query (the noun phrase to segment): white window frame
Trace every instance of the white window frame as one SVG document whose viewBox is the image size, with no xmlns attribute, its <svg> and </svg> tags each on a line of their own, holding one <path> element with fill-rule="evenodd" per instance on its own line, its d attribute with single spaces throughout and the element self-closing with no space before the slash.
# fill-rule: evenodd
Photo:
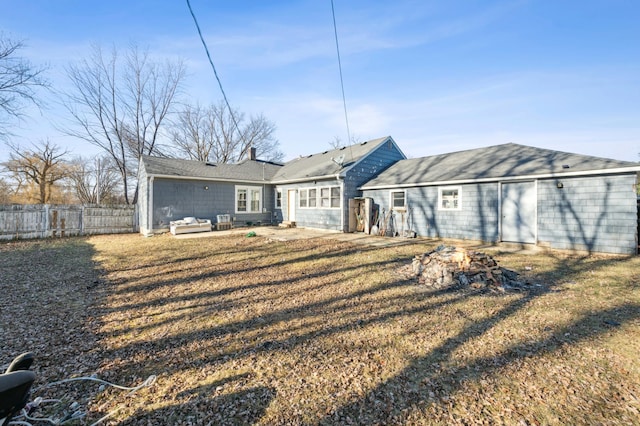
<svg viewBox="0 0 640 426">
<path fill-rule="evenodd" d="M 282 209 L 282 204 L 283 190 L 281 189 L 275 189 L 275 194 L 274 205 L 275 209 Z"/>
<path fill-rule="evenodd" d="M 407 207 L 407 195 L 406 190 L 392 190 L 389 194 L 389 201 L 390 209 L 398 211 L 406 211 Z M 403 195 L 403 199 L 404 203 L 401 207 L 394 206 L 394 194 L 396 194 L 397 193 L 402 193 Z"/>
<path fill-rule="evenodd" d="M 330 189 L 330 208 L 339 209 L 341 208 L 342 200 L 342 194 L 341 187 L 339 186 L 331 186 Z M 337 194 L 335 197 L 334 194 L 334 189 L 337 189 Z M 334 201 L 337 201 L 337 205 L 334 205 Z"/>
<path fill-rule="evenodd" d="M 320 186 L 303 188 L 299 188 L 298 207 L 302 209 L 340 209 L 342 204 L 341 195 L 341 190 L 340 186 L 333 185 L 335 186 Z"/>
<path fill-rule="evenodd" d="M 319 193 L 319 207 L 324 209 L 325 208 L 330 208 L 331 206 L 331 187 L 327 186 L 325 187 L 321 187 Z"/>
<path fill-rule="evenodd" d="M 235 186 L 235 214 L 253 214 L 262 212 L 263 199 L 262 192 L 262 187 L 258 186 Z M 238 206 L 239 207 L 238 203 L 240 199 L 239 195 L 241 192 L 245 192 L 245 206 L 246 210 L 239 210 Z M 257 209 L 253 210 L 253 201 L 257 201 L 252 198 L 253 194 L 258 194 L 258 202 Z"/>
<path fill-rule="evenodd" d="M 462 202 L 462 186 L 446 186 L 444 187 L 438 187 L 438 210 L 447 211 L 454 211 L 461 210 Z M 453 207 L 447 207 L 443 206 L 443 192 L 448 191 L 453 191 L 457 191 L 457 206 Z"/>
<path fill-rule="evenodd" d="M 300 188 L 298 191 L 298 207 L 302 209 L 303 208 L 308 208 L 308 188 Z"/>
<path fill-rule="evenodd" d="M 317 187 L 311 187 L 306 189 L 308 189 L 308 208 L 317 208 L 318 204 L 318 198 L 319 192 Z M 313 191 L 313 196 L 312 194 Z"/>
</svg>

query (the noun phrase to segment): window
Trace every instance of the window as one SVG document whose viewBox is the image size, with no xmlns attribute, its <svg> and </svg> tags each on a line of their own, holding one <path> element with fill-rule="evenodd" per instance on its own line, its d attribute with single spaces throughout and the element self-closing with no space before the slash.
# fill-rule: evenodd
<svg viewBox="0 0 640 426">
<path fill-rule="evenodd" d="M 321 188 L 320 191 L 320 207 L 327 208 L 331 206 L 331 188 L 327 187 L 325 188 Z"/>
<path fill-rule="evenodd" d="M 246 212 L 247 210 L 247 190 L 245 189 L 238 189 L 236 193 L 237 195 L 237 199 L 236 208 L 237 212 Z"/>
<path fill-rule="evenodd" d="M 316 208 L 316 207 L 328 209 L 329 208 L 339 208 L 341 204 L 340 187 L 336 186 L 333 187 L 307 188 L 299 190 L 299 206 L 302 208 Z"/>
<path fill-rule="evenodd" d="M 299 206 L 300 208 L 304 208 L 308 207 L 308 190 L 306 189 L 300 189 L 299 192 Z"/>
<path fill-rule="evenodd" d="M 331 187 L 331 207 L 334 208 L 339 208 L 341 203 L 340 196 L 340 187 Z"/>
<path fill-rule="evenodd" d="M 282 207 L 282 190 L 278 189 L 276 189 L 275 192 L 275 208 L 277 209 L 281 209 Z"/>
<path fill-rule="evenodd" d="M 391 194 L 391 208 L 395 210 L 399 210 L 406 209 L 406 195 L 405 191 L 392 191 Z"/>
<path fill-rule="evenodd" d="M 309 208 L 313 208 L 317 206 L 317 189 L 313 188 L 315 189 L 309 189 L 308 192 L 309 193 L 308 200 L 308 206 Z"/>
<path fill-rule="evenodd" d="M 250 190 L 251 202 L 251 212 L 259 212 L 261 211 L 260 204 L 260 199 L 261 191 L 259 190 Z"/>
<path fill-rule="evenodd" d="M 250 187 L 236 186 L 236 213 L 258 213 L 262 211 L 262 192 L 261 187 Z"/>
<path fill-rule="evenodd" d="M 438 202 L 439 210 L 460 210 L 460 196 L 461 192 L 460 187 L 443 187 L 438 190 L 439 199 Z"/>
<path fill-rule="evenodd" d="M 325 187 L 320 189 L 320 207 L 325 208 L 340 208 L 340 187 Z"/>
</svg>

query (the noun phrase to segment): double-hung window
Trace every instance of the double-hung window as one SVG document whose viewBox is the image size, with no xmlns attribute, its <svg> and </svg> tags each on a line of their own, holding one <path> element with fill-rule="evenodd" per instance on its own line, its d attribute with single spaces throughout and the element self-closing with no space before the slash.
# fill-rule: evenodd
<svg viewBox="0 0 640 426">
<path fill-rule="evenodd" d="M 335 208 L 339 208 L 341 204 L 340 189 L 339 185 L 334 187 L 304 188 L 299 190 L 299 207 L 304 208 L 320 208 L 324 209 Z"/>
<path fill-rule="evenodd" d="M 406 192 L 404 191 L 393 191 L 390 193 L 390 197 L 391 209 L 396 210 L 402 210 L 406 209 Z"/>
<path fill-rule="evenodd" d="M 332 187 L 330 188 L 331 192 L 330 197 L 331 197 L 330 202 L 330 207 L 333 208 L 339 208 L 341 204 L 340 190 L 340 186 L 335 186 L 337 187 Z"/>
<path fill-rule="evenodd" d="M 438 210 L 459 210 L 461 206 L 461 187 L 439 187 L 438 190 Z"/>
<path fill-rule="evenodd" d="M 257 187 L 235 186 L 236 203 L 235 201 L 236 209 L 236 213 L 258 213 L 262 211 L 262 187 Z"/>
</svg>

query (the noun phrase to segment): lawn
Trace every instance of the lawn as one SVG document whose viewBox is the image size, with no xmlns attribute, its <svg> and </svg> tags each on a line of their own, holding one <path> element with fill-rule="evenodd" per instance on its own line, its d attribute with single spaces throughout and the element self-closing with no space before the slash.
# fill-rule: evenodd
<svg viewBox="0 0 640 426">
<path fill-rule="evenodd" d="M 525 253 L 483 249 L 505 267 L 517 271 L 529 285 L 520 291 L 498 292 L 472 289 L 436 290 L 408 279 L 400 273 L 415 255 L 429 251 L 441 242 L 414 239 L 414 244 L 380 248 L 322 239 L 287 241 L 239 236 L 187 239 L 164 236 L 115 235 L 55 240 L 23 241 L 0 244 L 0 363 L 7 363 L 20 352 L 34 351 L 37 377 L 33 397 L 58 398 L 63 401 L 39 408 L 37 415 L 60 417 L 73 401 L 88 415 L 70 424 L 89 424 L 108 414 L 103 424 L 253 424 L 264 425 L 369 424 L 500 424 L 543 425 L 640 424 L 640 258 L 562 253 Z M 153 374 L 157 380 L 133 393 L 87 381 L 48 385 L 72 377 L 91 376 L 125 386 L 136 386 Z"/>
</svg>

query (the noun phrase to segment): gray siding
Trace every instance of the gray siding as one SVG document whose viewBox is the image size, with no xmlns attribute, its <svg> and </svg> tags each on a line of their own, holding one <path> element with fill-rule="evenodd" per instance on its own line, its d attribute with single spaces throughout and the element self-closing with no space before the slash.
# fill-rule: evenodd
<svg viewBox="0 0 640 426">
<path fill-rule="evenodd" d="M 339 208 L 323 208 L 319 207 L 313 208 L 299 208 L 299 192 L 296 193 L 295 219 L 296 225 L 300 227 L 342 231 L 340 219 L 342 210 Z M 341 182 L 335 179 L 312 182 L 306 182 L 298 184 L 284 185 L 277 185 L 283 191 L 282 206 L 282 210 L 279 212 L 285 220 L 290 220 L 288 217 L 288 199 L 287 195 L 289 190 L 297 190 L 307 188 L 318 188 L 335 186 L 341 186 Z"/>
<path fill-rule="evenodd" d="M 463 185 L 461 189 L 461 210 L 449 211 L 438 210 L 438 187 L 406 188 L 406 198 L 408 214 L 403 215 L 394 211 L 394 222 L 399 230 L 404 229 L 411 229 L 421 236 L 439 238 L 469 239 L 490 242 L 498 240 L 498 183 Z M 363 196 L 373 198 L 374 202 L 385 212 L 389 211 L 391 189 L 383 190 L 365 190 Z"/>
<path fill-rule="evenodd" d="M 637 200 L 635 188 L 637 181 L 636 175 L 610 176 L 562 179 L 563 188 L 557 188 L 557 180 L 542 180 L 538 182 L 538 242 L 554 248 L 625 254 L 635 254 L 637 249 Z"/>
<path fill-rule="evenodd" d="M 636 254 L 638 244 L 638 214 L 636 190 L 637 178 L 635 174 L 576 178 L 562 178 L 563 188 L 558 188 L 556 179 L 538 180 L 537 185 L 537 243 L 552 248 L 623 254 Z M 406 188 L 409 216 L 405 226 L 417 232 L 419 236 L 446 238 L 467 239 L 491 242 L 500 241 L 499 218 L 499 190 L 498 183 L 462 185 L 461 209 L 457 211 L 438 211 L 438 186 Z M 391 190 L 365 190 L 363 196 L 373 198 L 374 203 L 388 212 Z M 402 217 L 396 212 L 394 221 L 400 225 Z"/>
<path fill-rule="evenodd" d="M 342 214 L 344 219 L 343 226 L 339 231 L 348 232 L 348 219 L 349 215 L 348 206 L 348 200 L 354 198 L 363 196 L 362 191 L 358 189 L 361 186 L 390 167 L 398 161 L 405 158 L 403 154 L 396 148 L 395 144 L 388 141 L 380 146 L 354 167 L 348 171 L 344 179 L 343 206 L 344 206 Z"/>
<path fill-rule="evenodd" d="M 287 207 L 287 193 L 289 189 L 297 190 L 304 188 L 335 186 L 341 186 L 341 209 L 333 208 L 300 208 L 297 200 L 295 221 L 297 226 L 346 232 L 348 231 L 349 216 L 348 203 L 350 199 L 362 196 L 362 192 L 358 188 L 375 176 L 381 173 L 399 160 L 404 159 L 403 155 L 391 141 L 380 145 L 346 173 L 343 180 L 329 179 L 276 186 L 283 191 L 283 198 L 282 209 L 277 213 L 285 220 L 289 220 Z"/>
<path fill-rule="evenodd" d="M 250 222 L 254 224 L 259 223 L 272 223 L 274 199 L 273 186 L 269 185 L 249 184 L 240 185 L 262 187 L 263 213 L 235 213 L 235 184 L 197 180 L 183 180 L 161 179 L 156 178 L 153 183 L 153 229 L 168 229 L 170 221 L 177 220 L 190 216 L 202 219 L 208 219 L 215 224 L 217 220 L 217 215 L 228 214 L 234 219 L 234 225 L 244 225 Z"/>
</svg>

